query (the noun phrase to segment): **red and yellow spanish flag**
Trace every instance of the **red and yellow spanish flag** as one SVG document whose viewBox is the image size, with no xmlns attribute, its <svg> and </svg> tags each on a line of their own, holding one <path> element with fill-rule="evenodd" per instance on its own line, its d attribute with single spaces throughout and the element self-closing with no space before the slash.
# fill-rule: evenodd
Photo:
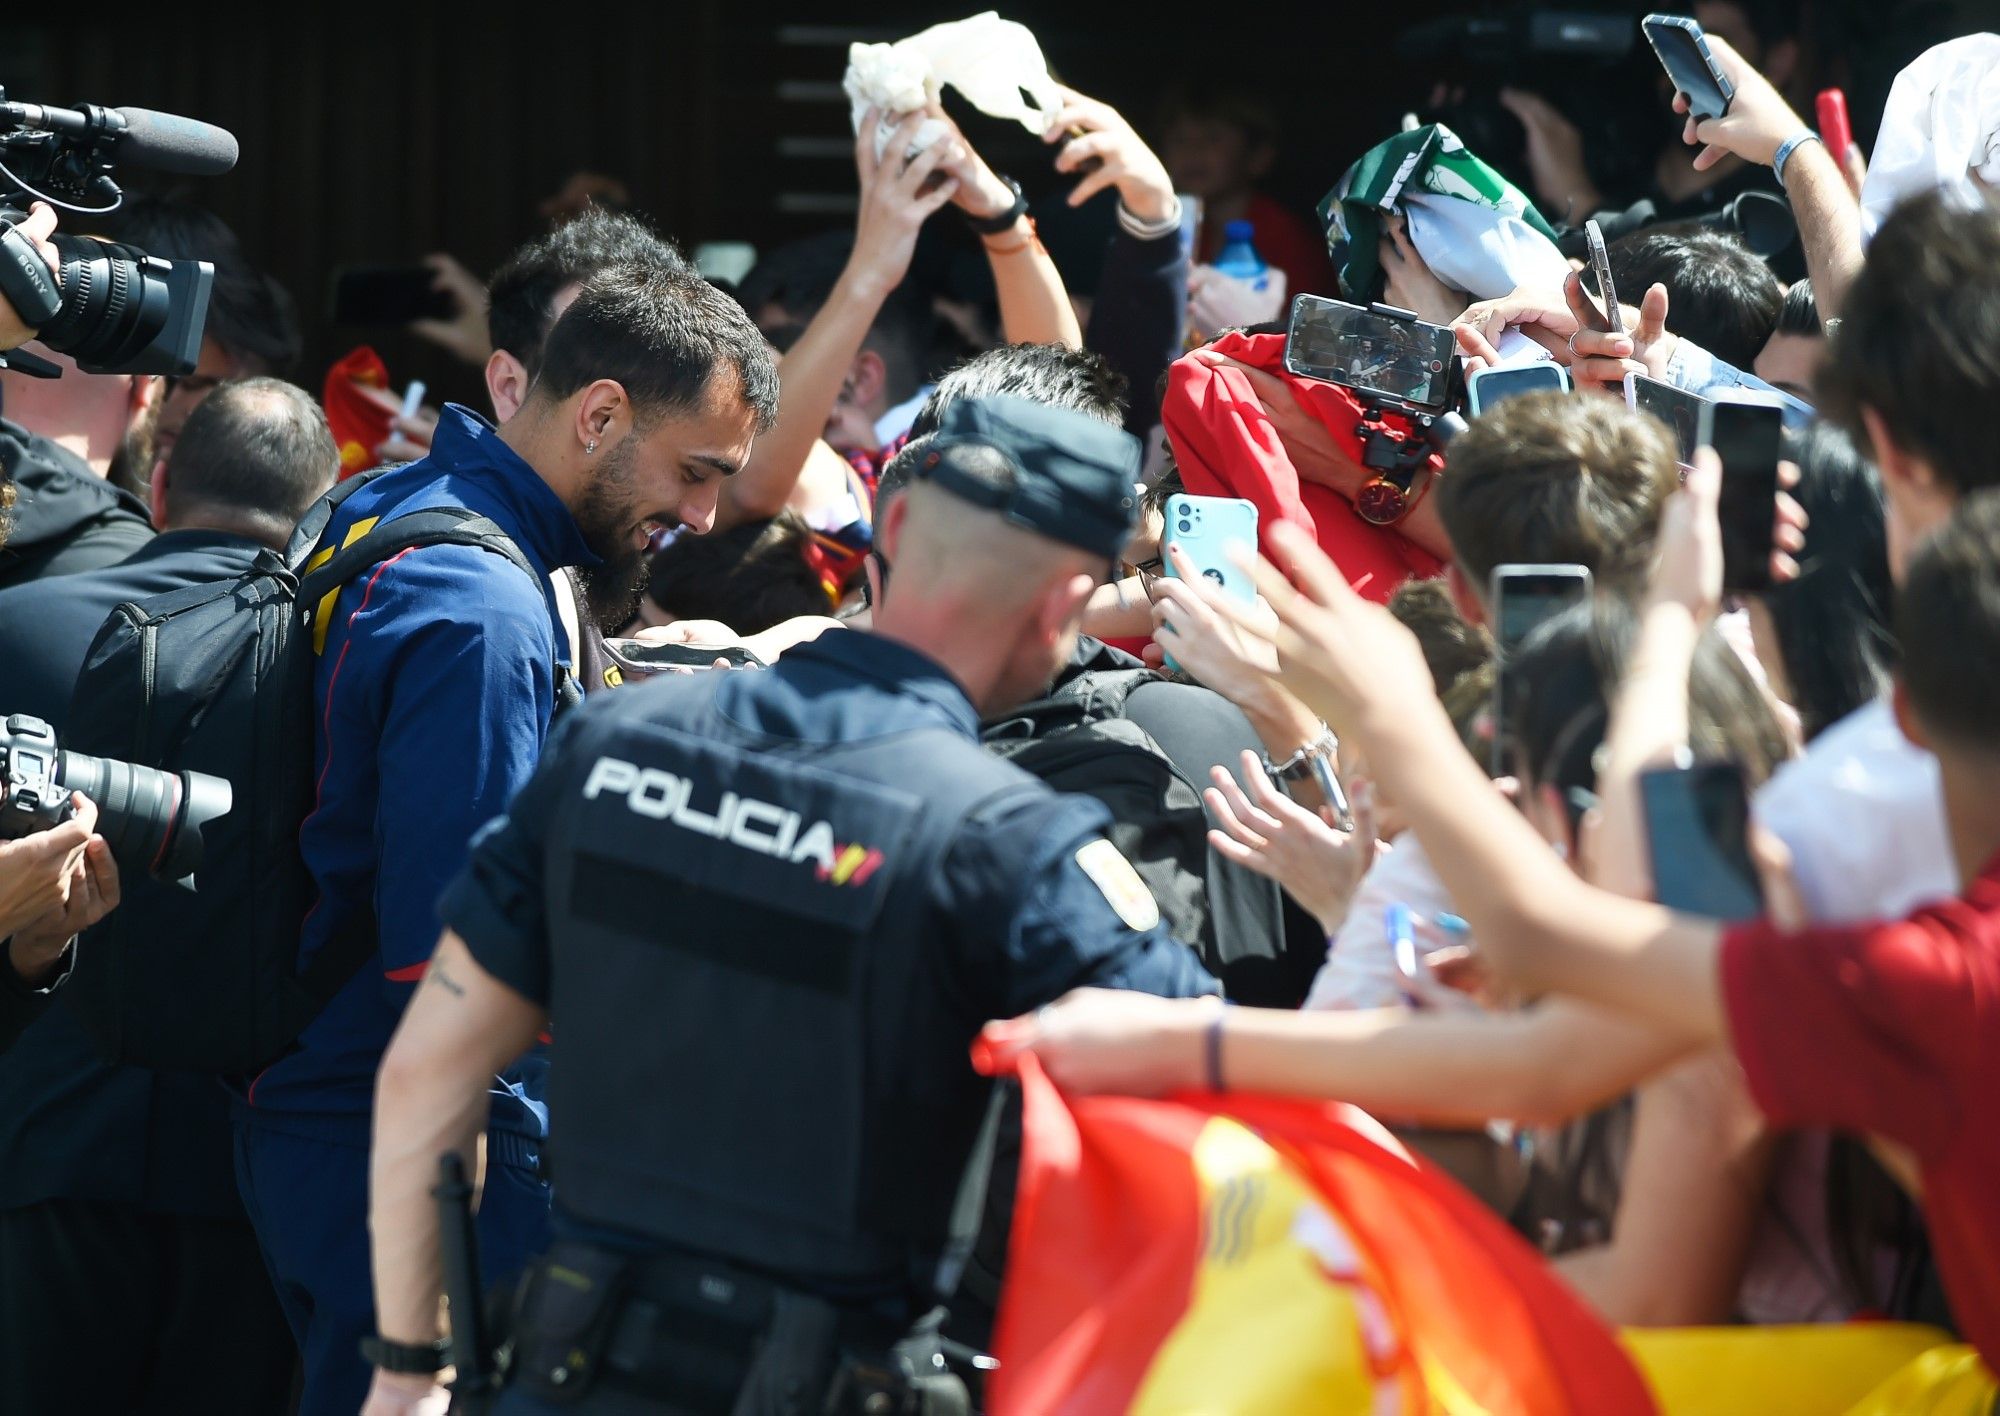
<svg viewBox="0 0 2000 1416">
<path fill-rule="evenodd" d="M 1259 1413 L 1489 1413 L 1493 1416 L 1619 1416 L 1656 1410 L 1648 1388 L 1619 1342 L 1524 1242 L 1454 1182 L 1404 1153 L 1376 1123 L 1354 1108 L 1238 1095 L 1187 1095 L 1164 1101 L 1114 1097 L 1063 1099 L 1030 1056 L 1022 1058 L 1023 1154 L 1009 1266 L 994 1348 L 1001 1365 L 988 1390 L 995 1416 L 1136 1412 Z"/>
<path fill-rule="evenodd" d="M 393 414 L 377 400 L 371 400 L 363 390 L 388 391 L 388 374 L 384 362 L 373 348 L 363 344 L 330 366 L 322 388 L 322 405 L 341 457 L 341 480 L 377 465 L 376 447 L 387 440 L 393 430 Z"/>
</svg>

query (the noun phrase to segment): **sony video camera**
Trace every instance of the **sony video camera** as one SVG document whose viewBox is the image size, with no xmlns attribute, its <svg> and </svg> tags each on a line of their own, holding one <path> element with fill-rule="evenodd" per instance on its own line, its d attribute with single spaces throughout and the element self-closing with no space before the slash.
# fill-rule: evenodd
<svg viewBox="0 0 2000 1416">
<path fill-rule="evenodd" d="M 58 826 L 75 814 L 71 794 L 79 791 L 98 807 L 97 833 L 106 839 L 121 869 L 144 871 L 163 881 L 184 881 L 200 867 L 203 851 L 203 829 L 232 810 L 233 792 L 229 782 L 191 770 L 175 773 L 59 749 L 54 731 L 43 719 L 14 714 L 0 728 L 0 839 L 17 839 Z"/>
<path fill-rule="evenodd" d="M 92 104 L 66 109 L 8 101 L 0 88 L 0 293 L 47 347 L 70 355 L 88 373 L 186 374 L 197 365 L 214 272 L 209 262 L 164 260 L 129 245 L 61 231 L 52 238 L 61 268 L 56 278 L 26 240 L 11 230 L 35 199 L 86 218 L 111 213 L 123 200 L 110 171 L 117 160 L 184 175 L 220 175 L 234 166 L 238 149 L 233 135 L 211 125 L 139 108 L 111 109 Z M 41 377 L 57 377 L 57 365 L 18 350 L 0 353 L 0 366 Z"/>
</svg>

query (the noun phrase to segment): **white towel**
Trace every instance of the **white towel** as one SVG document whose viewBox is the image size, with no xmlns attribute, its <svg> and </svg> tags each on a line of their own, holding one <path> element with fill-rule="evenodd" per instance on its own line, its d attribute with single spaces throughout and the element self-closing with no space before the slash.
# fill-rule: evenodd
<svg viewBox="0 0 2000 1416">
<path fill-rule="evenodd" d="M 989 11 L 961 21 L 942 23 L 893 44 L 852 44 L 843 87 L 851 100 L 853 125 L 858 135 L 865 112 L 872 106 L 880 113 L 875 141 L 878 157 L 901 118 L 922 109 L 948 85 L 988 116 L 1016 121 L 1038 137 L 1061 106 L 1061 98 L 1032 30 Z M 908 155 L 923 151 L 945 133 L 945 125 L 932 118 L 920 127 Z"/>
</svg>

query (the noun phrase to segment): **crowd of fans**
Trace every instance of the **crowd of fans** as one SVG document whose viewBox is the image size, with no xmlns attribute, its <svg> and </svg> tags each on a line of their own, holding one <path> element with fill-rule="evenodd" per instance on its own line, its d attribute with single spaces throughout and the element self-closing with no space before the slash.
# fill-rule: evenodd
<svg viewBox="0 0 2000 1416">
<path fill-rule="evenodd" d="M 145 907 L 95 830 L 98 805 L 0 851 L 0 1410 L 430 1410 L 364 1362 L 386 1258 L 369 1250 L 370 1127 L 378 1070 L 439 936 L 439 904 L 479 831 L 532 775 L 564 697 L 629 693 L 649 674 L 754 672 L 825 634 L 863 634 L 892 584 L 890 510 L 937 461 L 952 408 L 1009 397 L 1128 430 L 1148 446 L 1121 562 L 1054 610 L 993 546 L 964 560 L 999 608 L 965 609 L 968 634 L 1043 614 L 1067 661 L 1052 679 L 974 694 L 991 751 L 1100 802 L 1167 927 L 1229 1003 L 1086 988 L 991 1031 L 1070 1090 L 1157 1094 L 1202 1085 L 1348 1101 L 1378 1116 L 1512 1223 L 1608 1322 L 1634 1326 L 1832 1323 L 1872 1314 L 1939 1325 L 2000 1366 L 2000 875 L 2000 468 L 1984 418 L 2000 399 L 2000 215 L 1981 143 L 1961 162 L 1935 131 L 1882 138 L 1935 143 L 1939 187 L 1864 217 L 1865 159 L 1829 150 L 1800 116 L 1827 63 L 1776 5 L 1706 0 L 1694 7 L 1736 95 L 1728 115 L 1698 121 L 1660 78 L 1658 154 L 1601 153 L 1543 97 L 1501 92 L 1526 139 L 1508 193 L 1471 225 L 1391 195 L 1367 261 L 1258 188 L 1279 135 L 1257 100 L 1210 91 L 1174 97 L 1149 143 L 1127 116 L 1070 87 L 1043 126 L 1065 206 L 1110 213 L 1100 245 L 1050 254 L 1030 204 L 938 107 L 859 121 L 854 227 L 763 252 L 739 281 L 710 280 L 642 216 L 600 199 L 531 237 L 484 282 L 436 258 L 450 314 L 421 331 L 484 372 L 487 407 L 412 408 L 376 389 L 388 432 L 358 463 L 398 465 L 341 503 L 322 545 L 419 506 L 464 505 L 501 526 L 533 573 L 464 544 L 396 558 L 321 613 L 313 764 L 320 795 L 299 841 L 322 901 L 305 925 L 302 962 L 368 918 L 378 954 L 267 1070 L 220 1080 L 107 1060 L 59 986 L 107 912 Z M 178 201 L 133 199 L 105 234 L 217 270 L 199 366 L 180 376 L 0 373 L 0 710 L 64 726 L 96 631 L 116 606 L 246 573 L 357 463 L 308 393 L 291 302 L 214 217 Z M 1450 328 L 1472 369 L 1551 359 L 1574 387 L 1498 404 L 1421 471 L 1408 514 L 1385 526 L 1354 511 L 1371 476 L 1348 405 L 1329 405 L 1281 364 L 1286 302 L 1304 292 L 1393 305 Z M 1641 778 L 1685 762 L 1733 762 L 1749 792 L 1764 919 L 1728 927 L 1657 907 Z M 1770 394 L 1788 425 L 1765 592 L 1723 595 L 1717 501 L 1729 470 L 1625 398 L 1632 373 L 1703 395 Z M 556 1037 L 495 1078 L 479 1222 L 487 1280 L 505 1284 L 547 1241 L 544 1082 Z M 1254 599 L 1228 597 L 1162 537 L 1172 496 L 1243 495 L 1263 512 Z M 1592 591 L 1499 655 L 1493 585 L 1502 566 L 1584 566 Z M 1623 319 L 1606 321 L 1577 232 L 1601 216 Z M 947 1331 L 972 1349 L 990 1339 L 991 1291 L 970 1283 Z M 1271 281 L 1215 268 L 1233 221 L 1248 221 Z M 1008 1186 L 1001 1182 L 972 1272 L 999 1274 Z M 1744 192 L 1786 204 L 1781 238 L 1730 217 Z M 1399 955 L 1398 911 L 1447 946 Z"/>
</svg>

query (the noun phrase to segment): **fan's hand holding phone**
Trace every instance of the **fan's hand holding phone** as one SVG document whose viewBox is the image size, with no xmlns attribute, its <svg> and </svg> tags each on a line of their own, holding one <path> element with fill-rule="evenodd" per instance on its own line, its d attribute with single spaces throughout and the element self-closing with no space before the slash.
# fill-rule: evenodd
<svg viewBox="0 0 2000 1416">
<path fill-rule="evenodd" d="M 1178 545 L 1191 563 L 1196 574 L 1219 588 L 1228 597 L 1246 605 L 1254 604 L 1256 591 L 1248 573 L 1237 561 L 1239 552 L 1254 552 L 1258 544 L 1258 515 L 1256 506 L 1247 500 L 1179 494 L 1169 498 L 1165 508 L 1165 525 L 1162 541 L 1162 552 Z M 1166 556 L 1165 576 L 1181 579 L 1174 557 Z M 1169 668 L 1179 668 L 1169 653 L 1164 661 Z"/>
<path fill-rule="evenodd" d="M 1642 22 L 1642 31 L 1679 92 L 1688 95 L 1691 116 L 1698 121 L 1727 115 L 1735 96 L 1735 87 L 1711 53 L 1699 21 L 1681 16 L 1650 14 Z"/>
</svg>

